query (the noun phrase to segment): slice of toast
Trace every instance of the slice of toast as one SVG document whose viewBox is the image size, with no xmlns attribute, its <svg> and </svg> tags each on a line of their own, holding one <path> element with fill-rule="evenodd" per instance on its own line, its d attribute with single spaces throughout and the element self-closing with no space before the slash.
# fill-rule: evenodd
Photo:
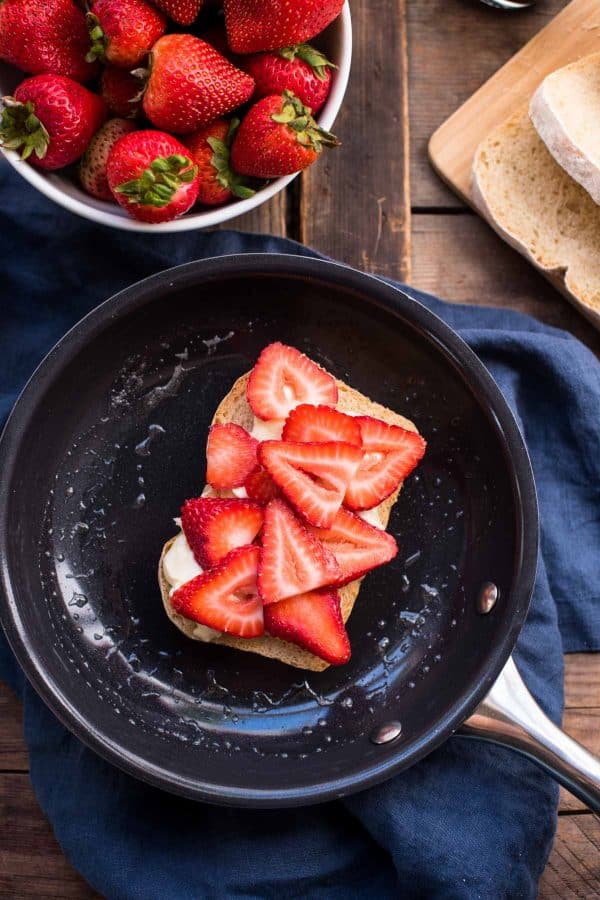
<svg viewBox="0 0 600 900">
<path fill-rule="evenodd" d="M 537 266 L 552 283 L 599 328 L 600 324 L 600 209 L 585 190 L 565 173 L 550 154 L 534 128 L 525 105 L 488 136 L 476 151 L 472 171 L 472 197 L 474 203 L 491 225 L 506 241 Z"/>
<path fill-rule="evenodd" d="M 294 644 L 266 635 L 257 638 L 247 639 L 221 634 L 211 642 L 241 650 L 248 651 L 279 660 L 284 663 L 298 668 L 319 671 L 328 668 L 329 664 Z M 366 397 L 341 381 L 337 381 L 339 396 L 337 407 L 340 411 L 371 416 L 412 431 L 418 430 L 411 421 Z M 237 380 L 218 408 L 213 419 L 213 424 L 235 423 L 250 431 L 253 425 L 254 417 L 246 398 L 246 389 L 249 373 Z M 197 623 L 182 616 L 175 611 L 170 601 L 170 585 L 163 571 L 163 559 L 175 538 L 165 543 L 159 564 L 158 577 L 164 606 L 169 619 L 187 636 L 195 640 L 202 640 L 193 633 Z M 351 613 L 360 589 L 362 578 L 340 588 L 341 608 L 344 623 Z M 386 528 L 394 503 L 398 500 L 399 488 L 376 508 L 382 525 Z"/>
<path fill-rule="evenodd" d="M 540 137 L 558 164 L 589 193 L 596 204 L 600 204 L 600 53 L 594 53 L 551 73 L 545 78 L 532 97 L 529 109 L 531 119 Z"/>
</svg>

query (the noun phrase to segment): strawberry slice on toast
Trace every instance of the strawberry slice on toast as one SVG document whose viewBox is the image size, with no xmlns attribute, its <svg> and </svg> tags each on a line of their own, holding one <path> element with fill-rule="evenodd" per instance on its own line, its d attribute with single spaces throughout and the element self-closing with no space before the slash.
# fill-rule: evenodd
<svg viewBox="0 0 600 900">
<path fill-rule="evenodd" d="M 366 522 L 359 516 L 341 507 L 329 529 L 311 528 L 311 532 L 333 553 L 341 569 L 341 575 L 337 586 L 342 586 L 360 578 L 372 569 L 388 562 L 396 556 L 398 549 L 394 537 L 385 531 Z"/>
<path fill-rule="evenodd" d="M 338 391 L 335 378 L 295 348 L 276 342 L 266 347 L 261 353 L 248 381 L 247 390 L 248 403 L 257 417 L 264 420 L 284 420 L 293 408 L 301 403 L 335 405 L 338 399 Z"/>
<path fill-rule="evenodd" d="M 355 417 L 361 431 L 363 451 L 363 460 L 351 481 L 345 494 L 344 503 L 348 508 L 355 510 L 369 509 L 376 506 L 389 496 L 414 469 L 425 453 L 426 441 L 417 433 L 367 416 Z"/>
<path fill-rule="evenodd" d="M 258 589 L 265 606 L 295 595 L 337 582 L 341 574 L 341 570 L 332 553 L 309 532 L 284 501 L 274 500 L 267 507 L 265 511 L 261 553 L 258 574 Z"/>
<path fill-rule="evenodd" d="M 249 475 L 244 484 L 249 499 L 258 503 L 262 506 L 266 506 L 271 500 L 283 498 L 281 492 L 269 474 L 265 469 L 259 469 Z"/>
<path fill-rule="evenodd" d="M 260 550 L 256 545 L 234 550 L 214 568 L 184 584 L 173 593 L 171 601 L 176 612 L 201 624 L 225 633 L 245 638 L 254 638 L 264 633 L 263 606 L 257 591 L 257 574 Z"/>
<path fill-rule="evenodd" d="M 258 457 L 288 501 L 309 524 L 325 528 L 330 526 L 342 504 L 345 495 L 363 458 L 363 451 L 354 445 L 341 442 L 306 443 L 279 441 L 265 441 L 259 446 Z"/>
<path fill-rule="evenodd" d="M 351 648 L 342 617 L 339 594 L 335 589 L 326 588 L 321 590 L 309 592 L 285 599 L 275 604 L 265 607 L 265 628 L 269 634 L 300 646 L 332 665 L 342 665 L 350 660 Z"/>
<path fill-rule="evenodd" d="M 259 504 L 243 499 L 225 499 L 202 497 L 185 501 L 181 511 L 181 523 L 184 534 L 198 564 L 206 569 L 216 565 L 233 550 L 253 543 L 263 525 L 263 510 Z"/>
<path fill-rule="evenodd" d="M 252 371 L 238 380 L 219 407 L 207 440 L 207 495 L 186 501 L 181 512 L 181 526 L 188 545 L 204 573 L 181 585 L 188 572 L 185 541 L 177 540 L 164 546 L 159 580 L 164 604 L 170 620 L 188 636 L 255 652 L 307 670 L 321 671 L 328 665 L 342 665 L 350 659 L 351 650 L 344 622 L 351 613 L 364 575 L 398 555 L 396 540 L 384 528 L 389 519 L 392 495 L 425 454 L 426 443 L 406 419 L 338 381 L 297 349 L 275 342 L 264 349 Z M 362 414 L 353 416 L 338 408 L 338 385 L 342 392 L 339 406 Z M 206 634 L 196 623 L 215 629 L 218 634 Z M 264 636 L 260 642 L 244 640 Z"/>
<path fill-rule="evenodd" d="M 362 447 L 361 429 L 355 418 L 330 407 L 322 405 L 316 406 L 301 404 L 290 412 L 283 429 L 282 438 L 286 441 L 315 443 L 333 441 L 340 441 Z"/>
<path fill-rule="evenodd" d="M 258 443 L 245 429 L 238 425 L 231 423 L 214 425 L 210 428 L 207 446 L 207 482 L 215 489 L 230 489 L 243 486 L 246 479 L 258 467 L 256 455 Z"/>
</svg>

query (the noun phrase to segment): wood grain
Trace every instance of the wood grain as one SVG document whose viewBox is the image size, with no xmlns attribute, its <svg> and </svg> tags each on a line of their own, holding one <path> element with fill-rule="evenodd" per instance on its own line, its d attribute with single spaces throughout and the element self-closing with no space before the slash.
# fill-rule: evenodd
<svg viewBox="0 0 600 900">
<path fill-rule="evenodd" d="M 287 209 L 287 193 L 285 189 L 262 205 L 243 216 L 234 218 L 214 230 L 241 230 L 246 232 L 271 234 L 285 237 L 287 233 L 286 221 Z"/>
<path fill-rule="evenodd" d="M 563 727 L 570 735 L 583 744 L 596 756 L 600 757 L 600 706 L 595 708 L 566 709 L 563 720 Z M 559 807 L 560 811 L 586 810 L 585 804 L 561 787 Z M 597 697 L 596 703 L 600 702 Z"/>
<path fill-rule="evenodd" d="M 28 770 L 28 756 L 22 733 L 22 706 L 8 686 L 0 681 L 0 772 L 24 772 Z"/>
<path fill-rule="evenodd" d="M 593 900 L 600 897 L 600 819 L 589 813 L 584 815 L 560 817 L 554 846 L 547 866 L 540 883 L 539 900 Z"/>
<path fill-rule="evenodd" d="M 2 824 L 0 846 L 0 897 L 22 899 L 28 898 L 63 898 L 71 900 L 91 900 L 98 896 L 85 882 L 64 857 L 49 825 L 40 811 L 27 775 L 14 775 L 0 775 L 0 820 Z"/>
<path fill-rule="evenodd" d="M 565 656 L 565 691 L 566 707 L 580 710 L 600 708 L 600 654 L 588 653 L 578 653 Z"/>
<path fill-rule="evenodd" d="M 565 6 L 565 0 L 544 0 L 525 10 L 510 14 L 483 5 L 473 0 L 420 0 L 408 4 L 410 132 L 411 184 L 412 205 L 416 208 L 437 207 L 459 207 L 463 204 L 456 195 L 448 189 L 432 170 L 427 158 L 427 144 L 433 132 L 472 94 Z"/>
<path fill-rule="evenodd" d="M 408 277 L 410 261 L 410 212 L 408 162 L 408 117 L 405 0 L 362 0 L 352 6 L 354 41 L 353 63 L 348 91 L 334 130 L 342 142 L 341 148 L 327 152 L 302 178 L 300 195 L 300 240 L 337 259 L 370 272 L 404 280 Z"/>
<path fill-rule="evenodd" d="M 478 145 L 493 129 L 507 119 L 509 115 L 529 100 L 533 92 L 546 75 L 558 68 L 600 48 L 600 9 L 597 0 L 571 0 L 573 1 L 503 66 L 445 122 L 434 133 L 429 143 L 429 157 L 438 174 L 458 192 L 463 200 L 470 203 L 470 175 L 473 158 Z"/>
<path fill-rule="evenodd" d="M 600 355 L 600 335 L 530 264 L 498 237 L 494 231 L 481 219 L 469 213 L 451 215 L 419 215 L 413 217 L 413 259 L 411 284 L 420 289 L 434 293 L 447 300 L 478 305 L 507 307 L 530 314 L 550 325 L 568 330 Z"/>
</svg>

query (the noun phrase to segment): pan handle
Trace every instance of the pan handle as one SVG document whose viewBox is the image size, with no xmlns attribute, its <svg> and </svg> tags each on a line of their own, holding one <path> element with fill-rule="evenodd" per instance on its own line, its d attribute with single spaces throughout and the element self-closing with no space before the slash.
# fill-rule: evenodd
<svg viewBox="0 0 600 900">
<path fill-rule="evenodd" d="M 536 763 L 588 806 L 595 813 L 600 814 L 600 760 L 555 725 L 545 714 L 531 695 L 520 675 L 511 656 L 488 694 L 475 711 L 458 730 L 457 734 L 494 743 L 515 750 Z"/>
</svg>

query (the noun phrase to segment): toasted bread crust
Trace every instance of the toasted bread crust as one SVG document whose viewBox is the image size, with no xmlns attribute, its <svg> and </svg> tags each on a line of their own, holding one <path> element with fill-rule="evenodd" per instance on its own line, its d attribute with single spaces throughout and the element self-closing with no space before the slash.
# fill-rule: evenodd
<svg viewBox="0 0 600 900">
<path fill-rule="evenodd" d="M 310 653 L 291 643 L 266 635 L 257 638 L 247 639 L 221 634 L 212 643 L 262 655 L 295 667 L 318 672 L 328 668 L 329 664 Z M 337 383 L 339 395 L 337 408 L 341 411 L 371 416 L 412 431 L 418 430 L 411 421 L 366 397 L 338 379 Z M 246 388 L 249 377 L 249 372 L 238 379 L 219 406 L 213 419 L 214 424 L 236 423 L 251 431 L 254 417 L 246 398 Z M 171 538 L 163 548 L 158 569 L 158 578 L 165 611 L 172 623 L 193 640 L 201 640 L 193 634 L 197 623 L 178 614 L 170 602 L 170 585 L 163 572 L 163 559 L 175 538 Z M 344 623 L 349 618 L 360 590 L 362 578 L 340 588 L 341 610 Z M 400 487 L 377 508 L 382 526 L 387 527 L 391 512 L 400 492 Z"/>
<path fill-rule="evenodd" d="M 537 267 L 548 280 L 596 326 L 600 327 L 600 271 L 599 258 L 600 210 L 588 193 L 559 166 L 536 131 L 529 117 L 528 108 L 525 104 L 487 136 L 476 150 L 471 171 L 471 197 L 474 204 L 495 231 L 508 243 Z"/>
<path fill-rule="evenodd" d="M 529 113 L 533 125 L 549 151 L 561 168 L 587 191 L 596 204 L 600 204 L 600 158 L 598 150 L 598 135 L 593 129 L 600 113 L 600 53 L 594 53 L 577 60 L 547 75 L 535 92 L 530 102 Z"/>
</svg>

